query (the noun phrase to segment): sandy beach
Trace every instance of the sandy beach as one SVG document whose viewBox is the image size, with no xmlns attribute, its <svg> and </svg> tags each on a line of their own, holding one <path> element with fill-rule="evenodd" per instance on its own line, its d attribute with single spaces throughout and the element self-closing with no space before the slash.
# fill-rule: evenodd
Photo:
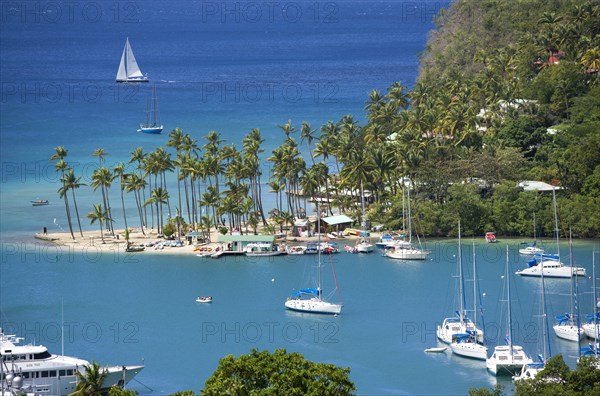
<svg viewBox="0 0 600 396">
<path fill-rule="evenodd" d="M 121 251 L 125 252 L 127 244 L 124 235 L 124 230 L 115 230 L 114 238 L 110 233 L 104 232 L 104 242 L 103 244 L 100 231 L 84 231 L 82 238 L 79 232 L 74 233 L 76 238 L 74 241 L 69 232 L 39 233 L 35 235 L 36 239 L 60 246 L 64 246 L 75 251 L 89 249 L 92 245 L 95 250 L 110 252 Z M 181 236 L 181 240 L 184 246 L 175 247 L 165 246 L 162 248 L 156 248 L 153 246 L 146 246 L 144 251 L 134 252 L 130 254 L 195 254 L 194 249 L 200 244 L 189 244 L 185 236 Z M 145 231 L 146 236 L 138 229 L 130 229 L 129 238 L 131 246 L 147 245 L 151 242 L 172 242 L 177 241 L 177 237 L 173 240 L 167 240 L 158 237 L 156 230 Z M 277 241 L 287 245 L 295 245 L 318 240 L 318 236 L 306 237 L 297 237 L 287 236 L 284 238 L 278 238 Z M 345 236 L 331 241 L 337 241 L 341 248 L 345 243 L 352 244 L 360 237 L 350 236 Z M 219 234 L 216 232 L 211 232 L 211 241 L 200 245 L 215 243 Z M 371 239 L 374 243 L 379 237 L 380 233 L 371 233 Z M 331 239 L 322 235 L 322 241 L 328 241 Z"/>
</svg>

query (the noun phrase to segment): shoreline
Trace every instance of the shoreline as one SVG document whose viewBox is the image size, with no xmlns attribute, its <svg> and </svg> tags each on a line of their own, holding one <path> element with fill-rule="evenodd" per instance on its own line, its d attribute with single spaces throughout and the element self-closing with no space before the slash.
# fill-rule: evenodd
<svg viewBox="0 0 600 396">
<path fill-rule="evenodd" d="M 78 251 L 83 251 L 88 249 L 92 246 L 101 252 L 111 252 L 119 251 L 124 253 L 139 254 L 181 254 L 195 255 L 194 249 L 198 246 L 216 244 L 218 232 L 212 232 L 210 242 L 189 244 L 185 236 L 181 238 L 183 245 L 178 247 L 166 247 L 159 249 L 149 246 L 142 251 L 126 251 L 127 242 L 124 238 L 124 229 L 115 230 L 115 237 L 105 232 L 103 244 L 100 231 L 83 231 L 83 238 L 77 231 L 74 241 L 69 232 L 34 233 L 33 238 L 50 245 L 61 246 Z M 138 246 L 151 242 L 173 242 L 179 239 L 168 240 L 158 237 L 156 230 L 146 231 L 146 236 L 138 229 L 130 229 L 129 241 L 132 246 Z M 318 236 L 304 237 L 287 237 L 275 240 L 277 244 L 294 245 L 318 241 Z M 361 237 L 348 236 L 332 239 L 322 236 L 322 241 L 338 242 L 343 247 L 343 243 L 353 243 Z M 381 233 L 377 232 L 371 232 L 371 241 L 378 240 Z M 254 235 L 253 233 L 242 235 Z M 259 233 L 256 235 L 265 235 Z"/>
</svg>

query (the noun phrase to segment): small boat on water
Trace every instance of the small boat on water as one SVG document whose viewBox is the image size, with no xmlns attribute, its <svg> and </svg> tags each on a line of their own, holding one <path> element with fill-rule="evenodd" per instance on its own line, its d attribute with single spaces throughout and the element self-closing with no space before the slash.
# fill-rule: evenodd
<svg viewBox="0 0 600 396">
<path fill-rule="evenodd" d="M 447 347 L 432 347 L 424 350 L 424 352 L 431 353 L 441 353 L 446 351 Z"/>
<path fill-rule="evenodd" d="M 140 129 L 137 131 L 150 134 L 159 134 L 163 131 L 163 126 L 159 120 L 157 103 L 156 92 L 156 87 L 153 87 L 152 94 L 152 108 L 150 111 L 149 101 L 151 100 L 147 98 L 146 107 L 146 118 L 145 122 L 140 124 Z"/>
<path fill-rule="evenodd" d="M 302 255 L 306 253 L 307 247 L 302 245 L 298 245 L 294 246 L 287 246 L 286 249 L 288 255 Z"/>
<path fill-rule="evenodd" d="M 123 51 L 118 71 L 116 78 L 116 83 L 144 83 L 149 81 L 148 75 L 143 75 L 138 64 L 134 55 L 130 44 L 127 37 Z"/>
<path fill-rule="evenodd" d="M 47 200 L 43 200 L 39 199 L 37 200 L 33 200 L 29 202 L 33 205 L 31 206 L 42 206 L 49 205 L 49 201 Z"/>
<path fill-rule="evenodd" d="M 492 232 L 486 232 L 485 236 L 486 242 L 491 243 L 497 243 L 497 240 L 494 233 Z"/>
<path fill-rule="evenodd" d="M 212 303 L 213 301 L 213 300 L 212 296 L 198 296 L 196 300 L 197 303 Z"/>
</svg>

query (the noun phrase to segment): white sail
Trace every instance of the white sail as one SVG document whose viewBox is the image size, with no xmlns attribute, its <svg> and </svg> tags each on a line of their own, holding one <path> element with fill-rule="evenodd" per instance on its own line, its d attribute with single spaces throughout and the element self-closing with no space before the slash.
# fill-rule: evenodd
<svg viewBox="0 0 600 396">
<path fill-rule="evenodd" d="M 126 45 L 126 52 L 127 50 L 126 58 L 127 62 L 126 66 L 127 68 L 127 78 L 133 78 L 142 77 L 143 75 L 138 65 L 134 55 L 128 39 L 127 38 Z"/>
<path fill-rule="evenodd" d="M 116 79 L 118 81 L 126 81 L 127 77 L 127 75 L 125 65 L 126 49 L 127 51 L 128 42 L 127 42 L 124 48 L 121 59 Z"/>
<path fill-rule="evenodd" d="M 148 82 L 148 77 L 143 75 L 138 65 L 134 55 L 130 44 L 128 38 L 127 38 L 121 59 L 117 75 L 116 82 Z"/>
</svg>

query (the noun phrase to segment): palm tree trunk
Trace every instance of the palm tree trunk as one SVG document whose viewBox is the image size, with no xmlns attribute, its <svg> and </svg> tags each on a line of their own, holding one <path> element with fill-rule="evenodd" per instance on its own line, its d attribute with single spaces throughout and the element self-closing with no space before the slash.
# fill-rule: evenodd
<svg viewBox="0 0 600 396">
<path fill-rule="evenodd" d="M 68 202 L 68 200 L 66 192 L 65 191 L 64 198 L 64 199 L 66 210 L 67 219 L 70 232 L 71 235 L 73 240 L 75 240 L 74 234 L 73 232 L 71 219 L 70 210 Z"/>
<path fill-rule="evenodd" d="M 125 229 L 128 229 L 126 214 L 125 207 L 124 198 L 123 187 L 121 184 L 121 197 L 123 213 L 124 219 Z"/>
<path fill-rule="evenodd" d="M 81 228 L 80 217 L 78 212 L 78 208 L 75 197 L 74 190 L 75 189 L 71 188 L 73 199 L 74 204 L 77 218 L 80 234 L 83 239 L 82 226 Z"/>
</svg>

